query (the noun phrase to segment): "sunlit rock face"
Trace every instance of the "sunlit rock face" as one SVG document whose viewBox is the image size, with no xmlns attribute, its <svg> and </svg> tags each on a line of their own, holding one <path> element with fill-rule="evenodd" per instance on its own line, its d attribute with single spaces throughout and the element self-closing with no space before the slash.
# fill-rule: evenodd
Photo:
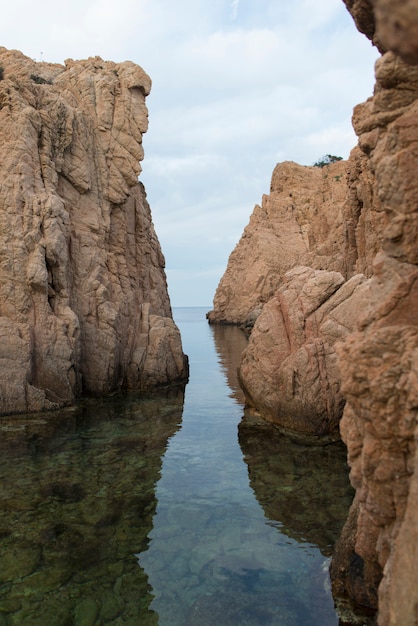
<svg viewBox="0 0 418 626">
<path fill-rule="evenodd" d="M 322 167 L 309 167 L 290 162 L 278 163 L 274 170 L 269 195 L 264 195 L 260 206 L 256 206 L 240 240 L 229 258 L 226 270 L 216 290 L 213 310 L 208 313 L 210 323 L 228 323 L 252 325 L 266 302 L 275 294 L 286 272 L 298 265 L 310 266 L 314 269 L 337 271 L 347 279 L 358 273 L 370 275 L 370 260 L 379 248 L 374 225 L 381 217 L 376 200 L 373 196 L 373 176 L 364 168 L 365 156 L 356 148 L 348 161 L 338 161 Z"/>
<path fill-rule="evenodd" d="M 289 162 L 278 164 L 274 170 L 269 197 L 264 195 L 261 207 L 256 207 L 240 241 L 231 256 L 214 298 L 214 310 L 207 315 L 211 323 L 236 323 L 252 329 L 249 345 L 245 351 L 240 369 L 240 378 L 247 404 L 257 410 L 263 418 L 289 430 L 317 436 L 337 436 L 344 403 L 335 346 L 356 328 L 358 318 L 368 305 L 367 287 L 372 271 L 372 260 L 380 246 L 376 225 L 383 220 L 379 200 L 374 193 L 374 176 L 367 167 L 367 158 L 359 148 L 354 148 L 348 161 L 337 161 L 323 167 L 308 167 Z"/>
<path fill-rule="evenodd" d="M 286 274 L 277 293 L 264 307 L 250 336 L 248 346 L 244 352 L 239 371 L 240 379 L 248 405 L 255 408 L 265 419 L 291 431 L 318 436 L 339 436 L 338 431 L 344 401 L 340 387 L 340 376 L 334 344 L 342 340 L 355 328 L 358 312 L 367 306 L 369 287 L 369 282 L 361 273 L 346 282 L 340 273 L 298 266 Z"/>
<path fill-rule="evenodd" d="M 138 181 L 143 154 L 142 135 L 147 130 L 148 120 L 145 100 L 152 82 L 141 68 L 129 62 L 117 64 L 96 57 L 81 61 L 67 61 L 65 66 L 35 62 L 18 52 L 0 48 L 0 138 L 0 413 L 7 413 L 50 409 L 70 403 L 83 392 L 103 393 L 120 388 L 143 388 L 185 380 L 187 373 L 179 332 L 172 319 L 164 269 L 164 260 L 154 228 L 144 188 Z"/>
<path fill-rule="evenodd" d="M 352 483 L 356 490 L 356 496 L 331 569 L 336 594 L 346 593 L 357 603 L 378 609 L 378 626 L 416 625 L 418 617 L 418 497 L 417 425 L 418 407 L 418 179 L 418 67 L 407 63 L 417 63 L 418 1 L 393 2 L 386 0 L 375 0 L 369 3 L 353 2 L 353 14 L 361 30 L 367 31 L 355 6 L 369 4 L 369 14 L 373 15 L 376 30 L 368 33 L 385 52 L 376 65 L 376 84 L 374 96 L 354 110 L 353 121 L 361 149 L 368 159 L 369 167 L 375 177 L 375 189 L 384 217 L 380 230 L 382 250 L 374 259 L 370 290 L 370 308 L 360 321 L 358 330 L 339 346 L 338 351 L 343 393 L 347 400 L 341 425 L 342 437 L 347 444 Z"/>
</svg>

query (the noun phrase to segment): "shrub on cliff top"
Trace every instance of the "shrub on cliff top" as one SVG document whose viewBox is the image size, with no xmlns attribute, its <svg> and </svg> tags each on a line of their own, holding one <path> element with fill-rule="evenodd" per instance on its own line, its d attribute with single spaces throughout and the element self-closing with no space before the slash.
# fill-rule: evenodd
<svg viewBox="0 0 418 626">
<path fill-rule="evenodd" d="M 342 157 L 333 155 L 327 154 L 317 161 L 314 164 L 315 167 L 319 167 L 321 168 L 335 162 L 342 160 Z"/>
<path fill-rule="evenodd" d="M 0 80 L 3 80 L 4 76 L 4 70 L 3 66 L 0 66 Z"/>
</svg>

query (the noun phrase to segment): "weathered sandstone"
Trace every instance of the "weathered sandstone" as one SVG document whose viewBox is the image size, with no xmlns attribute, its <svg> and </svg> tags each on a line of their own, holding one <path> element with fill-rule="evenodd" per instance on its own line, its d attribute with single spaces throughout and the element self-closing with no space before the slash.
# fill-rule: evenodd
<svg viewBox="0 0 418 626">
<path fill-rule="evenodd" d="M 240 240 L 228 259 L 228 265 L 216 291 L 213 310 L 207 316 L 211 323 L 229 323 L 242 324 L 253 321 L 263 306 L 277 290 L 280 278 L 290 269 L 298 264 L 304 264 L 308 257 L 311 262 L 316 260 L 319 267 L 323 261 L 327 269 L 344 270 L 339 261 L 341 256 L 336 237 L 328 236 L 342 226 L 342 207 L 346 194 L 346 162 L 337 162 L 322 169 L 318 167 L 305 167 L 292 162 L 285 162 L 277 165 L 273 173 L 269 195 L 263 195 L 261 206 L 256 206 Z"/>
<path fill-rule="evenodd" d="M 297 266 L 286 274 L 279 289 L 264 307 L 251 334 L 248 346 L 244 352 L 239 372 L 241 384 L 245 393 L 247 404 L 257 409 L 266 420 L 274 423 L 285 429 L 311 435 L 337 435 L 344 401 L 340 388 L 340 377 L 334 345 L 338 341 L 343 340 L 354 328 L 359 310 L 366 308 L 369 295 L 368 282 L 363 275 L 357 275 L 346 282 L 340 273 Z"/>
<path fill-rule="evenodd" d="M 148 120 L 145 100 L 152 82 L 141 68 L 129 62 L 117 64 L 96 57 L 83 61 L 68 60 L 65 66 L 34 62 L 18 52 L 0 48 L 0 65 L 4 69 L 0 84 L 0 413 L 5 413 L 51 409 L 70 403 L 81 393 L 102 393 L 121 388 L 141 388 L 185 380 L 187 373 L 179 332 L 172 319 L 164 270 L 164 260 L 154 229 L 144 188 L 138 181 L 143 154 L 142 135 L 147 130 Z"/>
<path fill-rule="evenodd" d="M 365 157 L 356 147 L 353 151 L 349 161 L 337 161 L 322 168 L 302 166 L 292 162 L 279 163 L 273 172 L 269 196 L 264 194 L 261 206 L 256 206 L 240 240 L 228 259 L 228 265 L 215 293 L 213 310 L 208 313 L 209 323 L 231 323 L 251 326 L 265 303 L 274 295 L 285 273 L 297 265 L 304 265 L 319 269 L 339 272 L 347 279 L 358 273 L 370 275 L 370 261 L 379 248 L 375 225 L 381 218 L 378 202 L 373 196 L 373 176 L 366 173 L 359 178 L 359 172 L 363 172 Z"/>
<path fill-rule="evenodd" d="M 333 208 L 339 215 L 332 228 L 341 254 L 333 255 L 329 237 L 314 236 L 309 260 L 306 251 L 299 252 L 300 239 L 290 227 L 282 230 L 295 243 L 288 264 L 276 261 L 272 273 L 262 270 L 248 288 L 242 277 L 264 267 L 259 261 L 263 237 L 270 256 L 281 256 L 280 239 L 271 237 L 272 204 L 283 212 L 284 206 L 273 193 L 256 209 L 246 232 L 233 254 L 216 294 L 209 321 L 243 323 L 249 317 L 256 320 L 241 367 L 241 378 L 249 404 L 254 404 L 268 420 L 284 414 L 289 428 L 299 428 L 304 402 L 292 405 L 295 376 L 305 386 L 299 396 L 313 402 L 312 381 L 326 371 L 326 380 L 333 380 L 331 372 L 337 372 L 341 383 L 340 396 L 346 402 L 339 429 L 347 446 L 351 481 L 357 491 L 332 564 L 331 572 L 335 597 L 348 596 L 355 606 L 378 611 L 378 626 L 417 626 L 418 622 L 418 498 L 418 286 L 418 66 L 418 0 L 344 0 L 360 29 L 376 44 L 383 55 L 376 64 L 376 85 L 373 97 L 354 108 L 353 123 L 359 141 L 345 166 L 347 173 L 345 195 Z M 310 377 L 315 359 L 296 359 L 299 350 L 307 352 L 312 343 L 324 340 L 321 322 L 310 325 L 310 315 L 305 315 L 301 306 L 292 307 L 292 272 L 306 272 L 307 282 L 299 285 L 299 293 L 304 293 L 309 285 L 309 272 L 316 270 L 338 271 L 346 281 L 341 290 L 359 273 L 365 275 L 366 303 L 352 306 L 351 327 L 332 343 L 333 361 Z M 325 223 L 329 223 L 327 204 L 319 205 L 309 219 L 320 227 L 322 211 Z M 323 408 L 325 396 L 334 407 L 337 399 L 329 390 L 324 396 L 317 392 L 317 405 Z M 316 255 L 324 240 L 330 264 Z M 287 186 L 287 196 L 296 196 L 292 185 Z M 262 292 L 266 274 L 269 278 L 268 288 Z M 259 224 L 265 229 L 257 242 Z M 310 266 L 310 270 L 295 269 L 296 265 Z M 232 294 L 234 285 L 240 285 L 238 294 Z"/>
<path fill-rule="evenodd" d="M 376 63 L 376 84 L 374 96 L 354 110 L 353 121 L 360 147 L 369 158 L 369 167 L 376 179 L 376 190 L 385 219 L 381 229 L 382 252 L 376 256 L 370 286 L 370 308 L 356 332 L 338 347 L 343 392 L 347 400 L 340 430 L 348 448 L 351 481 L 356 490 L 356 496 L 331 569 L 335 593 L 347 593 L 355 603 L 378 608 L 378 626 L 416 626 L 418 618 L 418 562 L 416 556 L 418 541 L 417 457 L 418 419 L 418 213 L 417 208 L 418 186 L 418 68 L 403 61 L 418 63 L 416 52 L 418 21 L 418 2 L 393 2 L 375 0 L 368 5 L 375 18 L 376 30 L 373 36 L 387 52 Z"/>
</svg>

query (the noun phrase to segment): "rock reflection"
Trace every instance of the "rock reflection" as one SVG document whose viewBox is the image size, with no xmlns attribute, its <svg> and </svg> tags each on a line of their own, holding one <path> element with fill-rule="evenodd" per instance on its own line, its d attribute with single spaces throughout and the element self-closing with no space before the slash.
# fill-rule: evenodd
<svg viewBox="0 0 418 626">
<path fill-rule="evenodd" d="M 155 487 L 160 475 L 161 459 L 169 439 L 179 427 L 182 415 L 184 391 L 172 389 L 145 397 L 118 395 L 109 399 L 86 400 L 79 407 L 55 413 L 28 417 L 1 418 L 0 424 L 0 625 L 12 626 L 28 623 L 32 626 L 93 624 L 156 625 L 159 617 L 148 608 L 152 598 L 146 574 L 138 565 L 135 554 L 145 549 L 156 506 Z"/>
<path fill-rule="evenodd" d="M 219 361 L 224 374 L 227 380 L 228 385 L 232 391 L 231 396 L 240 403 L 244 404 L 244 395 L 238 381 L 238 368 L 241 361 L 241 356 L 248 343 L 247 336 L 239 327 L 231 325 L 222 325 L 216 324 L 210 326 L 214 339 L 215 347 L 219 357 Z"/>
<path fill-rule="evenodd" d="M 277 524 L 281 532 L 298 541 L 315 544 L 325 556 L 332 556 L 335 543 L 339 536 L 353 498 L 353 491 L 349 482 L 345 448 L 341 441 L 322 446 L 307 445 L 281 432 L 275 427 L 253 416 L 246 416 L 239 425 L 239 440 L 248 468 L 250 484 L 267 518 Z"/>
<path fill-rule="evenodd" d="M 345 447 L 340 441 L 321 446 L 295 439 L 248 411 L 239 425 L 239 441 L 249 473 L 250 485 L 267 518 L 284 533 L 296 541 L 312 543 L 317 546 L 324 556 L 330 556 L 346 519 L 354 494 L 349 482 Z M 244 404 L 244 395 L 239 385 L 237 371 L 241 355 L 247 344 L 247 337 L 237 326 L 211 325 L 216 348 L 233 397 L 240 403 Z"/>
</svg>

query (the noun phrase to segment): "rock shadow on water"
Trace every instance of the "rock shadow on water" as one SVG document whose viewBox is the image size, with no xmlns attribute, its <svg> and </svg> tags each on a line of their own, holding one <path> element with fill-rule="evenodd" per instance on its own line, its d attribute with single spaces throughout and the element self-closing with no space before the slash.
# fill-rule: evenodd
<svg viewBox="0 0 418 626">
<path fill-rule="evenodd" d="M 346 446 L 340 441 L 315 446 L 316 439 L 304 440 L 282 432 L 276 427 L 246 410 L 244 416 L 238 427 L 238 439 L 248 470 L 250 484 L 265 515 L 275 525 L 279 524 L 281 531 L 297 541 L 316 544 L 324 556 L 330 557 L 348 514 L 354 492 L 349 482 Z M 244 395 L 239 384 L 237 370 L 241 355 L 247 344 L 247 338 L 244 332 L 236 326 L 212 325 L 211 328 L 220 362 L 235 399 L 244 405 Z"/>
<path fill-rule="evenodd" d="M 335 548 L 348 514 L 355 493 L 349 482 L 345 445 L 339 441 L 320 445 L 285 433 L 258 417 L 247 413 L 239 425 L 239 440 L 248 468 L 250 484 L 268 520 L 282 533 L 301 544 L 315 545 L 326 559 L 323 566 L 328 578 L 329 559 L 333 556 Z M 353 608 L 341 602 L 341 598 L 334 598 L 339 624 L 346 626 L 375 624 L 374 619 L 356 613 Z M 308 603 L 308 612 L 320 610 L 321 606 L 315 607 L 314 593 Z"/>
<path fill-rule="evenodd" d="M 250 485 L 270 525 L 283 535 L 307 548 L 316 547 L 325 558 L 320 565 L 316 560 L 311 571 L 302 569 L 299 563 L 294 563 L 294 570 L 288 580 L 263 575 L 263 570 L 247 571 L 239 575 L 230 563 L 216 563 L 216 573 L 225 565 L 225 577 L 235 589 L 199 598 L 190 611 L 190 624 L 236 623 L 239 614 L 241 624 L 285 625 L 310 623 L 313 614 L 317 623 L 359 624 L 350 610 L 346 619 L 339 619 L 324 599 L 324 594 L 332 598 L 328 572 L 329 560 L 348 514 L 354 493 L 349 482 L 346 449 L 343 443 L 335 438 L 296 437 L 263 420 L 248 409 L 245 413 L 238 427 L 238 439 L 248 470 Z M 237 370 L 243 350 L 247 347 L 247 335 L 237 326 L 213 325 L 211 328 L 220 363 L 232 392 L 231 396 L 244 407 L 245 398 L 238 379 Z M 244 581 L 251 581 L 255 588 L 243 588 Z M 297 593 L 295 593 L 295 578 L 299 580 Z M 263 585 L 256 589 L 257 581 L 263 581 Z M 241 600 L 237 602 L 238 594 L 242 594 Z"/>
<path fill-rule="evenodd" d="M 76 407 L 52 413 L 0 419 L 0 626 L 17 626 L 24 623 L 33 626 L 87 626 L 97 624 L 156 625 L 159 617 L 148 608 L 153 598 L 147 576 L 139 566 L 135 554 L 146 548 L 156 506 L 155 487 L 160 476 L 161 460 L 169 440 L 178 429 L 182 418 L 184 390 L 171 389 L 145 395 L 119 394 L 103 399 L 85 399 Z"/>
<path fill-rule="evenodd" d="M 228 385 L 231 390 L 231 397 L 239 403 L 244 404 L 245 399 L 244 394 L 239 384 L 238 377 L 238 367 L 240 363 L 242 354 L 248 343 L 248 338 L 242 329 L 239 326 L 215 324 L 210 326 L 211 331 L 213 335 L 215 346 L 219 359 L 219 363 L 227 381 Z"/>
<path fill-rule="evenodd" d="M 239 441 L 248 469 L 250 484 L 267 518 L 275 524 L 279 523 L 280 531 L 296 541 L 315 544 L 324 556 L 330 557 L 348 514 L 354 493 L 349 481 L 345 445 L 341 442 L 333 442 L 326 445 L 315 445 L 283 433 L 274 426 L 254 416 L 246 415 L 239 425 Z"/>
</svg>

